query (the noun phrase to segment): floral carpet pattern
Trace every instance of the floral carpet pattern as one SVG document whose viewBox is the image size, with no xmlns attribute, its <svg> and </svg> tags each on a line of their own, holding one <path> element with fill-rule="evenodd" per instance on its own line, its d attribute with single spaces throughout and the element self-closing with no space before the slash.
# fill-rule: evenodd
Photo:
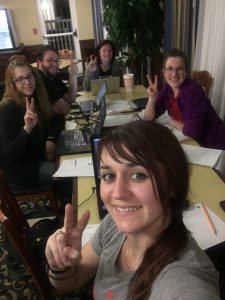
<svg viewBox="0 0 225 300">
<path fill-rule="evenodd" d="M 38 291 L 37 291 L 34 283 L 32 277 L 24 264 L 20 260 L 16 255 L 12 255 L 10 250 L 10 246 L 8 241 L 0 225 L 0 300 L 39 300 L 40 298 Z M 47 199 L 39 199 L 34 201 L 28 201 L 22 204 L 21 203 L 21 208 L 28 218 L 47 217 L 51 215 L 51 211 L 46 208 Z M 83 289 L 74 293 L 73 295 L 56 297 L 56 300 L 67 300 L 71 299 L 76 300 L 91 300 L 92 298 L 90 289 Z"/>
</svg>

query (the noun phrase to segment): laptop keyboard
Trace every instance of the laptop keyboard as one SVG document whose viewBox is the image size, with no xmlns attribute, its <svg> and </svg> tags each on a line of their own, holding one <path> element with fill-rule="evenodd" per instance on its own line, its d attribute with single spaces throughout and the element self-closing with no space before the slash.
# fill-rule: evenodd
<svg viewBox="0 0 225 300">
<path fill-rule="evenodd" d="M 77 130 L 79 129 L 63 131 L 60 136 L 58 142 L 56 146 L 56 154 L 59 155 L 63 155 L 77 153 L 82 153 L 89 152 L 91 151 L 90 142 L 90 138 L 92 134 L 92 132 L 91 128 L 83 128 L 85 129 Z"/>
</svg>

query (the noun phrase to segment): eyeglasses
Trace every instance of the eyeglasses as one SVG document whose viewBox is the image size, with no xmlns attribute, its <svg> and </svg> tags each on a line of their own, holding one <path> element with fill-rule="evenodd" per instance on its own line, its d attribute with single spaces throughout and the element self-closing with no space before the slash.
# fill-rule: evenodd
<svg viewBox="0 0 225 300">
<path fill-rule="evenodd" d="M 173 67 L 167 67 L 169 68 L 164 68 L 165 72 L 170 75 L 174 73 L 173 72 L 180 74 L 183 74 L 185 70 L 185 68 L 183 67 L 171 68 Z"/>
<path fill-rule="evenodd" d="M 16 83 L 20 84 L 24 84 L 26 79 L 27 80 L 30 82 L 33 82 L 35 79 L 33 75 L 34 74 L 29 74 L 25 77 L 22 76 L 16 77 L 12 80 Z"/>
<path fill-rule="evenodd" d="M 58 65 L 60 65 L 62 61 L 60 60 L 46 59 L 47 60 L 42 60 L 48 63 L 49 64 L 54 64 L 54 63 Z"/>
</svg>

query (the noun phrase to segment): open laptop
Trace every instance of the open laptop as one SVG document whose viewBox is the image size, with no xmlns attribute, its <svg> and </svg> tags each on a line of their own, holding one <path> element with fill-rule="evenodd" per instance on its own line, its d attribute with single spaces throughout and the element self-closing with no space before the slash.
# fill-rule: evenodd
<svg viewBox="0 0 225 300">
<path fill-rule="evenodd" d="M 98 146 L 100 142 L 101 138 L 101 136 L 99 135 L 93 135 L 91 138 L 91 148 L 92 156 L 94 171 L 95 180 L 96 190 L 97 202 L 99 217 L 101 219 L 103 219 L 108 212 L 100 196 L 100 175 L 99 166 L 100 164 L 98 158 L 98 153 L 97 155 L 98 150 Z"/>
<path fill-rule="evenodd" d="M 84 153 L 91 152 L 91 143 L 90 139 L 92 135 L 99 135 L 103 127 L 106 115 L 106 107 L 105 96 L 107 89 L 106 83 L 104 82 L 101 88 L 101 99 L 98 106 L 99 110 L 98 116 L 95 122 L 95 127 L 88 127 L 77 129 L 67 130 L 61 131 L 60 135 L 56 144 L 56 155 L 66 155 L 80 153 Z"/>
<path fill-rule="evenodd" d="M 104 82 L 106 82 L 108 90 L 107 91 L 108 94 L 113 93 L 119 92 L 120 84 L 120 77 L 118 76 L 112 76 L 114 77 L 110 77 L 95 79 L 91 80 L 91 91 L 94 96 L 98 94 L 99 89 L 103 83 Z"/>
<path fill-rule="evenodd" d="M 94 111 L 98 109 L 100 103 L 103 97 L 107 93 L 108 87 L 106 81 L 103 81 L 99 88 L 98 92 L 96 96 L 95 100 L 90 100 L 80 101 L 79 104 L 81 112 L 85 115 L 89 114 Z"/>
</svg>

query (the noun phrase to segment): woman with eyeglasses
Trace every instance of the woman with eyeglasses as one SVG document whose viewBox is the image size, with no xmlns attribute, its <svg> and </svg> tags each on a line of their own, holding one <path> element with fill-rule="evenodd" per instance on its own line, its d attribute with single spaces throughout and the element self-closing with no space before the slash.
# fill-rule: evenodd
<svg viewBox="0 0 225 300">
<path fill-rule="evenodd" d="M 220 119 L 201 86 L 189 77 L 188 61 L 186 55 L 181 51 L 177 49 L 173 49 L 164 57 L 163 68 L 163 74 L 165 82 L 161 90 L 158 92 L 158 79 L 156 75 L 153 83 L 148 75 L 149 86 L 147 90 L 149 98 L 145 111 L 145 120 L 154 120 L 167 111 L 170 117 L 169 125 L 183 132 L 183 134 L 197 140 L 201 145 L 205 147 L 225 150 L 225 123 Z"/>
<path fill-rule="evenodd" d="M 0 103 L 0 167 L 9 183 L 15 187 L 29 187 L 52 183 L 52 176 L 55 170 L 55 162 L 54 147 L 52 140 L 48 140 L 49 136 L 56 139 L 59 133 L 57 123 L 52 117 L 52 111 L 51 106 L 47 98 L 47 94 L 40 78 L 31 65 L 24 61 L 14 60 L 8 66 L 5 75 L 5 92 Z"/>
</svg>

